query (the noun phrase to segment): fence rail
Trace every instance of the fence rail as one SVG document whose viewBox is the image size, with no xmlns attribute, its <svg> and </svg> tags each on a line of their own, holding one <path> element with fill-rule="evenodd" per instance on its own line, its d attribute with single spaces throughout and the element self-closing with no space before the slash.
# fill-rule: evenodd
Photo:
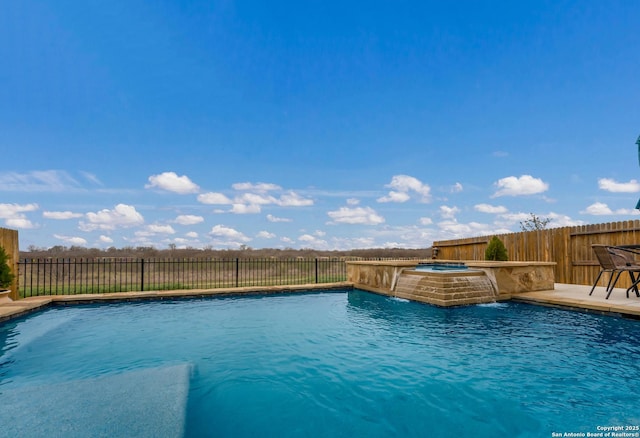
<svg viewBox="0 0 640 438">
<path fill-rule="evenodd" d="M 300 284 L 337 282 L 346 280 L 346 267 L 344 260 L 336 259 L 206 259 L 200 258 L 178 259 L 101 258 L 95 259 L 46 258 L 48 259 L 23 259 L 19 261 L 19 289 L 21 298 L 32 296 L 137 291 L 191 289 L 204 289 L 252 286 L 270 286 Z"/>
</svg>

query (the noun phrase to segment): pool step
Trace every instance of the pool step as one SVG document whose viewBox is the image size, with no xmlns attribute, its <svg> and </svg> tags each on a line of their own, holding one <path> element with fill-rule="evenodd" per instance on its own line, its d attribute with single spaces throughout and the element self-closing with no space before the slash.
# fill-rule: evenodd
<svg viewBox="0 0 640 438">
<path fill-rule="evenodd" d="M 40 315 L 38 318 L 31 318 L 16 324 L 16 327 L 11 329 L 12 334 L 1 333 L 0 337 L 5 337 L 2 341 L 4 351 L 0 352 L 0 362 L 6 361 L 18 352 L 29 346 L 34 342 L 46 335 L 73 321 L 76 317 L 68 316 L 63 316 L 57 312 L 51 312 Z"/>
<path fill-rule="evenodd" d="M 0 429 L 3 436 L 27 438 L 44 436 L 73 438 L 78 437 L 180 437 L 184 436 L 189 385 L 192 367 L 189 363 L 170 366 L 142 369 L 112 375 L 45 385 L 17 387 L 10 389 L 0 388 Z"/>
</svg>

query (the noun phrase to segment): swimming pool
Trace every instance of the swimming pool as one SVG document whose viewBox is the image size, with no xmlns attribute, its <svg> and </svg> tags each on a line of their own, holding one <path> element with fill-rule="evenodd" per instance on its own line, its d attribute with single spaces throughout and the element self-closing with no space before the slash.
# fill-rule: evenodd
<svg viewBox="0 0 640 438">
<path fill-rule="evenodd" d="M 634 321 L 512 303 L 444 309 L 355 290 L 292 295 L 166 301 L 55 308 L 0 326 L 3 347 L 0 365 L 0 433 L 39 436 L 38 431 L 51 430 L 65 436 L 236 436 L 374 436 L 552 436 L 552 432 L 598 432 L 597 427 L 640 424 L 637 402 L 640 391 L 640 323 Z"/>
</svg>

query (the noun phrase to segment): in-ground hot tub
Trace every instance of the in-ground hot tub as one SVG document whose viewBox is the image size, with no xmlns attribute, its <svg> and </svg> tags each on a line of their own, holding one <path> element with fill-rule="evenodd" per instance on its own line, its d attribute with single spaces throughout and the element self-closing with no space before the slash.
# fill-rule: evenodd
<svg viewBox="0 0 640 438">
<path fill-rule="evenodd" d="M 512 294 L 523 292 L 554 289 L 554 262 L 501 262 L 479 261 L 437 261 L 419 262 L 415 261 L 347 261 L 347 278 L 357 288 L 381 294 L 400 297 L 442 306 L 452 306 L 496 301 L 510 299 Z"/>
<path fill-rule="evenodd" d="M 420 263 L 413 269 L 420 272 L 447 271 L 465 271 L 470 269 L 466 264 L 462 263 Z"/>
</svg>

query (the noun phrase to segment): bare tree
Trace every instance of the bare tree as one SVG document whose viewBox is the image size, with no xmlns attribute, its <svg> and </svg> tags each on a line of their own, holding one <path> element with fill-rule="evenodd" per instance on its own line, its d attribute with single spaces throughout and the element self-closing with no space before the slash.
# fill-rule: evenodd
<svg viewBox="0 0 640 438">
<path fill-rule="evenodd" d="M 542 230 L 546 229 L 548 224 L 553 220 L 549 218 L 543 218 L 539 217 L 533 213 L 530 213 L 530 218 L 520 222 L 520 226 L 522 231 L 533 231 Z"/>
</svg>

